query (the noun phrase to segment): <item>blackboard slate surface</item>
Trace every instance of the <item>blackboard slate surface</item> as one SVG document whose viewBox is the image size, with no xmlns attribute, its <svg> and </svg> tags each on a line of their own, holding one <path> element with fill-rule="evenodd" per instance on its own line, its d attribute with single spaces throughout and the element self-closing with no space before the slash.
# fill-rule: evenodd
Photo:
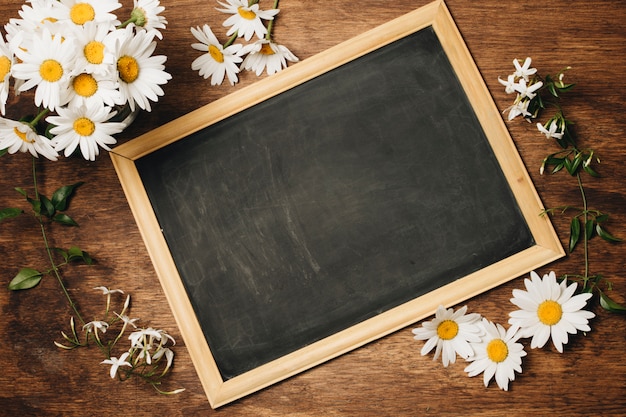
<svg viewBox="0 0 626 417">
<path fill-rule="evenodd" d="M 136 160 L 136 165 L 213 356 L 225 381 L 483 268 L 534 245 L 533 238 L 469 102 L 434 32 L 430 26 Z"/>
</svg>

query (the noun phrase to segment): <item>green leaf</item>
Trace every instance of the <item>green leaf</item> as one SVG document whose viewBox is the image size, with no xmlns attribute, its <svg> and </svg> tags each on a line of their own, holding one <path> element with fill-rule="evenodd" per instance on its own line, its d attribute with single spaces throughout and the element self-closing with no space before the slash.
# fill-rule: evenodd
<svg viewBox="0 0 626 417">
<path fill-rule="evenodd" d="M 600 177 L 600 174 L 593 169 L 591 167 L 589 164 L 583 164 L 583 170 L 593 177 Z"/>
<path fill-rule="evenodd" d="M 27 197 L 27 192 L 23 189 L 19 187 L 16 187 L 13 189 L 25 197 Z"/>
<path fill-rule="evenodd" d="M 65 262 L 69 262 L 69 256 L 68 252 L 61 248 L 55 247 L 51 249 L 53 250 L 62 256 L 65 261 Z"/>
<path fill-rule="evenodd" d="M 585 231 L 586 239 L 589 240 L 593 237 L 594 228 L 594 224 L 595 224 L 593 219 L 588 219 L 585 224 Z"/>
<path fill-rule="evenodd" d="M 27 200 L 31 205 L 33 210 L 37 215 L 41 214 L 41 210 L 42 202 L 39 200 L 35 200 L 31 198 L 27 198 Z"/>
<path fill-rule="evenodd" d="M 64 225 L 71 226 L 78 226 L 78 224 L 69 216 L 63 213 L 58 213 L 51 219 L 54 221 Z"/>
<path fill-rule="evenodd" d="M 22 210 L 18 208 L 6 208 L 1 210 L 0 211 L 0 221 L 5 220 L 3 219 L 13 218 L 18 216 L 23 213 L 23 210 Z"/>
<path fill-rule="evenodd" d="M 22 268 L 9 284 L 8 288 L 11 290 L 20 290 L 29 289 L 34 287 L 39 284 L 42 278 L 43 274 L 36 270 L 29 268 Z"/>
<path fill-rule="evenodd" d="M 54 206 L 56 210 L 63 211 L 67 208 L 68 203 L 68 199 L 72 196 L 76 188 L 83 184 L 83 182 L 79 182 L 72 185 L 67 186 L 63 186 L 58 189 L 53 193 L 51 201 Z"/>
<path fill-rule="evenodd" d="M 597 216 L 596 215 L 595 221 L 599 223 L 602 223 L 608 220 L 609 219 L 609 215 L 607 214 L 601 214 Z"/>
<path fill-rule="evenodd" d="M 93 260 L 92 259 L 87 252 L 83 251 L 77 247 L 76 246 L 72 246 L 68 251 L 68 260 L 70 261 L 74 261 L 81 260 L 87 264 L 89 265 L 92 264 Z"/>
<path fill-rule="evenodd" d="M 0 157 L 3 156 L 8 153 L 8 148 L 4 148 L 6 149 L 1 149 L 0 152 Z"/>
<path fill-rule="evenodd" d="M 570 253 L 573 251 L 580 238 L 580 222 L 578 218 L 579 217 L 573 217 L 570 226 L 570 234 L 569 249 Z"/>
<path fill-rule="evenodd" d="M 606 310 L 612 312 L 618 313 L 622 313 L 622 314 L 626 313 L 626 307 L 616 302 L 606 295 L 605 293 L 601 292 L 600 295 L 600 305 Z"/>
<path fill-rule="evenodd" d="M 40 200 L 41 214 L 46 216 L 47 217 L 51 218 L 53 217 L 56 211 L 51 201 L 46 196 L 42 195 L 40 195 Z"/>
<path fill-rule="evenodd" d="M 615 237 L 605 230 L 598 224 L 596 226 L 596 231 L 598 235 L 599 236 L 603 239 L 610 242 L 619 242 L 622 240 L 620 239 Z"/>
</svg>

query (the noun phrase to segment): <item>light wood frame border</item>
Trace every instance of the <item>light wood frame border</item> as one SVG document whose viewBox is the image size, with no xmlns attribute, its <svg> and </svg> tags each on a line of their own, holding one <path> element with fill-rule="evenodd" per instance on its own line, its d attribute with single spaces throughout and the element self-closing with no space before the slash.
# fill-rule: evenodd
<svg viewBox="0 0 626 417">
<path fill-rule="evenodd" d="M 216 408 L 301 372 L 414 323 L 434 313 L 438 305 L 454 305 L 564 256 L 564 251 L 548 217 L 539 215 L 543 207 L 529 176 L 490 94 L 444 2 L 436 1 L 308 59 L 196 110 L 116 148 L 110 155 L 162 286 L 211 406 Z M 363 55 L 429 26 L 433 28 L 466 93 L 499 162 L 535 241 L 536 245 L 472 274 L 349 328 L 227 381 L 223 381 L 187 295 L 135 165 L 137 159 L 206 127 Z"/>
</svg>

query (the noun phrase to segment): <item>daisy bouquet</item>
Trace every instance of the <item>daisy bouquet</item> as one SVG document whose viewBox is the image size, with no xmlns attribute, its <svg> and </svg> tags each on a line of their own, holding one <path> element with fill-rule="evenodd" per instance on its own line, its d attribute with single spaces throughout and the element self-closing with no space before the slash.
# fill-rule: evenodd
<svg viewBox="0 0 626 417">
<path fill-rule="evenodd" d="M 123 7 L 117 0 L 30 0 L 19 12 L 19 18 L 12 18 L 5 26 L 6 38 L 0 37 L 0 148 L 8 153 L 29 152 L 36 157 L 40 155 L 55 161 L 61 153 L 67 157 L 78 149 L 85 159 L 94 161 L 100 149 L 110 150 L 109 146 L 115 143 L 114 135 L 123 131 L 136 109 L 151 110 L 151 101 L 157 101 L 164 93 L 161 87 L 172 77 L 164 70 L 165 56 L 153 56 L 156 46 L 155 38 L 162 38 L 159 29 L 164 29 L 167 22 L 160 14 L 164 9 L 157 0 L 134 0 L 134 6 L 129 19 L 122 23 L 113 12 Z M 16 121 L 5 117 L 7 102 L 11 88 L 16 96 L 31 98 L 36 109 L 33 114 Z"/>
<path fill-rule="evenodd" d="M 223 22 L 224 26 L 229 28 L 225 35 L 230 37 L 224 44 L 220 43 L 209 25 L 205 24 L 201 27 L 191 28 L 191 32 L 198 42 L 191 44 L 192 48 L 204 53 L 193 61 L 191 67 L 207 80 L 211 76 L 211 85 L 220 85 L 227 78 L 231 86 L 238 82 L 238 75 L 241 69 L 253 71 L 259 77 L 265 70 L 268 75 L 274 74 L 286 67 L 288 62 L 297 62 L 298 58 L 285 46 L 274 42 L 272 38 L 273 25 L 278 12 L 278 0 L 274 0 L 272 9 L 261 9 L 258 0 L 228 0 L 217 3 L 222 7 L 217 10 L 230 16 Z M 235 43 L 239 39 L 243 39 L 246 43 Z"/>
<path fill-rule="evenodd" d="M 120 315 L 109 312 L 111 294 L 119 291 L 99 287 L 107 296 L 107 306 L 104 320 L 87 322 L 83 319 L 60 274 L 60 269 L 75 263 L 92 264 L 92 258 L 88 253 L 73 245 L 68 248 L 50 247 L 46 226 L 55 223 L 70 226 L 79 226 L 67 212 L 70 199 L 82 182 L 60 187 L 49 196 L 40 191 L 37 179 L 36 160 L 41 156 L 51 161 L 77 154 L 90 161 L 94 161 L 101 149 L 110 150 L 109 146 L 116 143 L 114 136 L 126 128 L 140 110 L 151 111 L 151 104 L 164 94 L 161 86 L 172 78 L 164 69 L 165 56 L 152 55 L 167 21 L 161 15 L 164 9 L 157 0 L 135 0 L 129 18 L 122 23 L 114 13 L 123 6 L 116 0 L 28 0 L 18 13 L 19 18 L 13 18 L 4 26 L 6 35 L 0 34 L 0 156 L 20 152 L 32 154 L 34 196 L 21 187 L 14 189 L 26 199 L 41 231 L 49 267 L 44 270 L 37 268 L 21 268 L 9 284 L 9 290 L 24 290 L 36 287 L 44 276 L 50 275 L 56 278 L 73 312 L 69 334 L 62 332 L 64 343 L 56 345 L 68 349 L 96 344 L 106 357 L 103 363 L 112 365 L 110 375 L 122 379 L 137 375 L 156 387 L 171 368 L 173 353 L 166 343 L 174 340 L 162 331 L 146 330 L 141 334 L 146 337 L 131 341 L 131 349 L 119 357 L 112 356 L 113 349 L 126 330 L 136 326 L 125 315 L 130 305 L 128 297 Z M 17 118 L 7 117 L 7 111 L 22 110 L 24 105 L 7 109 L 9 104 L 23 99 L 32 101 L 34 111 Z M 0 221 L 19 216 L 25 212 L 20 207 L 0 208 Z M 103 336 L 107 329 L 117 322 L 124 323 L 116 337 L 105 341 Z M 76 320 L 82 328 L 82 337 L 76 329 Z"/>
</svg>

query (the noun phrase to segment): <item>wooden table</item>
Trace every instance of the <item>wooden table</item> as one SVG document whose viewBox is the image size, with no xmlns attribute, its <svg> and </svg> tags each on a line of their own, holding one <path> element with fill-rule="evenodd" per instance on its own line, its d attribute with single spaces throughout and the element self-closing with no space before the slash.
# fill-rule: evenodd
<svg viewBox="0 0 626 417">
<path fill-rule="evenodd" d="M 67 327 L 70 311 L 56 281 L 47 276 L 36 289 L 20 292 L 0 291 L 3 318 L 0 322 L 1 415 L 77 415 L 238 415 L 252 416 L 289 415 L 313 416 L 330 415 L 474 415 L 489 416 L 564 415 L 623 415 L 626 404 L 626 362 L 623 355 L 626 335 L 624 316 L 608 313 L 595 304 L 590 307 L 597 315 L 588 334 L 573 336 L 561 355 L 552 346 L 531 350 L 527 341 L 522 374 L 517 375 L 508 392 L 499 390 L 494 381 L 485 389 L 481 377 L 467 378 L 461 362 L 446 368 L 419 352 L 424 343 L 412 340 L 411 326 L 299 375 L 215 411 L 210 409 L 109 158 L 105 153 L 94 164 L 77 158 L 38 163 L 41 191 L 50 193 L 60 186 L 84 180 L 71 204 L 71 212 L 81 228 L 53 228 L 51 245 L 77 245 L 97 259 L 94 266 L 75 266 L 64 271 L 64 279 L 86 318 L 97 317 L 104 298 L 91 288 L 102 285 L 122 289 L 132 295 L 132 316 L 142 318 L 142 325 L 165 329 L 177 339 L 175 366 L 164 389 L 186 388 L 184 393 L 174 396 L 160 396 L 149 386 L 132 380 L 122 383 L 110 379 L 99 352 L 93 348 L 65 352 L 52 344 Z M 448 6 L 499 108 L 505 110 L 512 102 L 496 79 L 512 72 L 512 59 L 530 57 L 543 74 L 554 73 L 571 64 L 569 79 L 579 84 L 564 105 L 583 146 L 595 149 L 602 162 L 599 168 L 604 178 L 585 180 L 590 205 L 611 214 L 610 232 L 626 238 L 626 193 L 624 189 L 626 144 L 626 95 L 622 73 L 626 65 L 626 8 L 621 0 L 552 1 L 534 5 L 506 0 L 473 2 L 448 0 Z M 221 19 L 213 4 L 196 0 L 162 0 L 169 24 L 157 52 L 167 55 L 167 69 L 174 77 L 165 87 L 165 96 L 118 138 L 121 143 L 258 80 L 252 73 L 243 74 L 239 85 L 214 87 L 189 68 L 197 53 L 188 46 L 194 41 L 188 28 L 208 23 L 218 32 Z M 423 0 L 340 2 L 301 2 L 282 0 L 274 37 L 303 60 L 340 42 L 428 3 Z M 579 202 L 576 182 L 566 174 L 539 176 L 540 161 L 555 148 L 532 125 L 516 120 L 507 125 L 546 208 Z M 21 266 L 46 267 L 39 229 L 28 215 L 0 223 L 0 275 L 7 284 Z M 626 279 L 623 272 L 626 245 L 594 240 L 591 244 L 591 270 L 605 275 L 615 285 L 611 294 L 618 302 L 626 302 Z M 3 174 L 0 178 L 0 208 L 25 204 L 13 187 L 32 188 L 31 157 L 22 154 L 2 157 Z M 524 286 L 520 278 L 466 301 L 469 309 L 497 322 L 507 323 L 512 289 Z M 580 251 L 541 270 L 578 274 L 584 267 Z M 18 0 L 5 0 L 0 7 L 3 25 L 23 4 Z M 568 242 L 569 218 L 557 215 L 552 220 L 564 245 Z M 9 112 L 24 105 L 9 99 Z"/>
</svg>

